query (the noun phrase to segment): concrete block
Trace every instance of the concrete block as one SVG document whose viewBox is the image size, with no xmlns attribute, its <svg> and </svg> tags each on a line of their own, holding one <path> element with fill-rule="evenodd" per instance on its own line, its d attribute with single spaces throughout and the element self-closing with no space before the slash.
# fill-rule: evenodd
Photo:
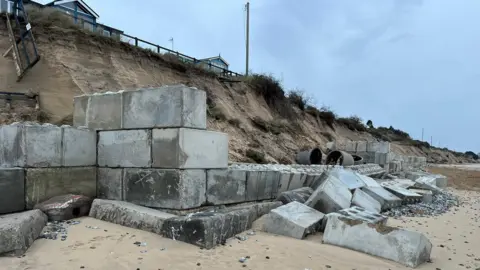
<svg viewBox="0 0 480 270">
<path fill-rule="evenodd" d="M 347 152 L 353 152 L 353 153 L 357 151 L 356 149 L 357 147 L 357 142 L 355 141 L 348 141 L 347 143 L 346 141 L 345 150 Z"/>
<path fill-rule="evenodd" d="M 166 86 L 158 88 L 144 89 L 124 92 L 123 101 L 123 128 L 129 129 L 134 128 L 173 127 L 185 127 L 201 129 L 206 129 L 206 95 L 205 91 L 182 85 L 177 85 L 173 86 Z"/>
<path fill-rule="evenodd" d="M 0 216 L 0 256 L 19 256 L 23 255 L 33 242 L 37 239 L 47 222 L 47 216 L 39 210 L 28 211 Z"/>
<path fill-rule="evenodd" d="M 310 173 L 306 174 L 306 176 L 304 186 L 309 187 L 313 188 L 311 189 L 316 189 L 323 181 L 322 174 L 324 173 L 320 172 L 317 172 L 319 173 Z"/>
<path fill-rule="evenodd" d="M 365 192 L 360 189 L 356 189 L 353 194 L 352 201 L 352 205 L 358 206 L 363 208 L 374 213 L 380 213 L 381 209 L 381 204 L 376 200 Z"/>
<path fill-rule="evenodd" d="M 423 176 L 422 177 L 422 181 L 426 182 L 427 183 L 438 187 L 442 189 L 446 188 L 448 184 L 448 180 L 446 176 L 441 175 L 437 174 L 427 174 Z"/>
<path fill-rule="evenodd" d="M 26 161 L 25 136 L 25 131 L 22 125 L 2 125 L 0 128 L 0 167 L 25 167 Z"/>
<path fill-rule="evenodd" d="M 355 206 L 353 206 L 353 207 L 345 209 L 340 210 L 338 213 L 350 218 L 357 220 L 360 220 L 368 223 L 375 224 L 386 225 L 387 223 L 388 217 L 374 212 L 369 211 L 361 207 Z"/>
<path fill-rule="evenodd" d="M 96 145 L 97 135 L 95 131 L 90 129 L 82 129 L 71 127 L 62 127 L 63 131 L 62 146 L 63 147 L 62 152 L 63 152 L 62 157 L 62 166 L 68 167 L 79 166 L 96 166 L 96 152 L 97 147 Z"/>
<path fill-rule="evenodd" d="M 118 131 L 103 131 L 99 132 L 98 149 L 98 157 L 97 162 L 100 167 L 151 167 L 151 140 L 152 136 L 150 130 L 120 130 Z"/>
<path fill-rule="evenodd" d="M 207 170 L 207 190 L 206 194 L 207 198 L 207 202 L 217 205 L 244 202 L 246 197 L 246 187 L 247 171 L 243 170 L 227 169 L 213 169 L 211 170 Z"/>
<path fill-rule="evenodd" d="M 428 176 L 423 176 L 425 177 L 421 177 L 415 180 L 415 184 L 414 187 L 430 190 L 434 193 L 432 194 L 440 194 L 444 192 L 443 190 L 436 186 L 436 179 Z"/>
<path fill-rule="evenodd" d="M 224 133 L 203 130 L 180 128 L 169 128 L 167 129 L 154 129 L 152 135 L 153 136 L 152 149 L 153 167 L 160 168 L 200 169 L 221 168 L 228 168 L 228 134 Z"/>
<path fill-rule="evenodd" d="M 296 173 L 292 173 L 289 186 L 289 190 L 297 189 L 303 187 L 306 181 L 307 174 L 305 173 L 298 173 L 294 172 Z"/>
<path fill-rule="evenodd" d="M 380 183 L 379 183 L 374 179 L 368 176 L 357 173 L 356 173 L 360 180 L 364 182 L 365 186 L 370 187 L 381 187 Z"/>
<path fill-rule="evenodd" d="M 168 238 L 185 242 L 205 248 L 210 249 L 219 244 L 225 244 L 227 239 L 246 230 L 251 228 L 252 224 L 260 215 L 259 208 L 254 205 L 249 206 L 234 207 L 220 212 L 203 212 L 195 213 L 185 216 L 167 219 L 164 223 L 162 232 L 164 236 Z"/>
<path fill-rule="evenodd" d="M 130 168 L 125 168 L 123 177 L 125 194 L 124 199 L 129 202 L 148 207 L 175 209 L 188 209 L 198 207 L 202 205 L 206 202 L 206 174 L 205 170 L 187 170 L 165 169 L 152 169 Z"/>
<path fill-rule="evenodd" d="M 24 182 L 25 184 L 24 169 L 22 168 L 0 168 L 0 214 L 12 213 L 22 211 L 25 209 L 25 195 Z"/>
<path fill-rule="evenodd" d="M 367 152 L 367 142 L 365 141 L 357 141 L 356 152 Z"/>
<path fill-rule="evenodd" d="M 411 180 L 407 179 L 402 179 L 398 178 L 396 179 L 382 182 L 381 184 L 383 187 L 388 186 L 395 186 L 407 189 L 414 186 L 415 184 L 415 182 Z"/>
<path fill-rule="evenodd" d="M 375 162 L 373 162 L 380 165 L 384 165 L 387 164 L 387 153 L 382 153 L 376 152 L 375 155 Z"/>
<path fill-rule="evenodd" d="M 305 203 L 313 193 L 313 189 L 309 187 L 303 187 L 298 189 L 286 191 L 281 193 L 277 198 L 277 201 L 281 201 L 283 204 L 287 204 L 293 201 L 296 201 L 301 203 Z"/>
<path fill-rule="evenodd" d="M 388 142 L 368 142 L 367 145 L 367 152 L 372 152 L 385 153 L 389 153 L 390 151 L 390 143 Z"/>
<path fill-rule="evenodd" d="M 87 110 L 89 98 L 89 95 L 84 95 L 80 96 L 75 96 L 74 99 L 74 104 L 73 121 L 73 125 L 76 127 L 86 127 L 87 125 Z"/>
<path fill-rule="evenodd" d="M 30 168 L 26 169 L 25 185 L 26 205 L 26 209 L 32 209 L 35 204 L 42 202 L 55 196 L 66 194 L 75 194 L 84 195 L 93 198 L 96 196 L 96 175 L 97 169 L 94 167 L 65 167 L 61 168 Z"/>
<path fill-rule="evenodd" d="M 248 171 L 247 175 L 246 190 L 246 201 L 265 200 L 274 198 L 276 196 L 278 189 L 278 184 L 280 180 L 280 172 L 276 171 Z"/>
<path fill-rule="evenodd" d="M 433 192 L 431 190 L 417 189 L 409 189 L 409 191 L 413 192 L 422 196 L 422 202 L 425 203 L 432 203 L 433 201 Z"/>
<path fill-rule="evenodd" d="M 92 204 L 89 216 L 101 220 L 117 224 L 128 227 L 160 234 L 165 220 L 177 217 L 174 215 L 149 208 L 122 201 L 95 199 Z"/>
<path fill-rule="evenodd" d="M 350 170 L 341 168 L 332 168 L 334 169 L 325 172 L 337 178 L 338 179 L 351 190 L 354 190 L 362 187 L 366 185 L 365 184 L 359 176 L 354 172 Z"/>
<path fill-rule="evenodd" d="M 86 118 L 85 125 L 86 127 L 98 130 L 113 130 L 122 128 L 123 98 L 123 92 L 121 91 L 119 92 L 108 92 L 106 93 L 89 95 L 86 113 Z M 74 115 L 74 119 L 76 118 Z"/>
<path fill-rule="evenodd" d="M 299 202 L 294 201 L 273 210 L 264 217 L 264 225 L 263 229 L 265 232 L 287 236 L 299 239 L 303 239 L 307 235 L 316 231 L 320 223 L 324 216 L 324 214 Z"/>
<path fill-rule="evenodd" d="M 335 177 L 330 174 L 325 180 L 313 193 L 310 197 L 304 204 L 315 209 L 325 214 L 338 211 L 342 209 L 350 207 L 351 203 L 352 195 L 348 187 Z"/>
<path fill-rule="evenodd" d="M 123 169 L 119 168 L 97 168 L 97 198 L 103 199 L 114 200 L 120 200 L 118 201 L 124 200 L 123 187 L 124 187 L 123 180 Z"/>
<path fill-rule="evenodd" d="M 396 196 L 386 190 L 382 187 L 363 187 L 362 190 L 375 199 L 380 203 L 382 207 L 383 208 L 380 209 L 385 210 L 400 206 L 402 204 L 402 200 Z"/>
<path fill-rule="evenodd" d="M 62 130 L 60 127 L 52 125 L 25 125 L 25 147 L 27 155 L 26 158 L 26 165 L 29 167 L 54 167 L 62 165 Z"/>
<path fill-rule="evenodd" d="M 339 214 L 333 214 L 328 217 L 327 225 L 323 237 L 324 243 L 338 246 L 362 252 L 394 261 L 409 267 L 415 267 L 429 260 L 432 248 L 432 245 L 426 236 L 420 233 L 381 225 L 374 225 L 346 217 Z"/>
<path fill-rule="evenodd" d="M 289 172 L 280 172 L 279 180 L 279 184 L 277 189 L 277 193 L 276 197 L 280 196 L 281 193 L 289 190 L 289 188 L 290 182 L 294 174 Z"/>
<path fill-rule="evenodd" d="M 411 180 L 414 181 L 421 177 L 426 176 L 429 174 L 424 172 L 407 171 L 406 173 L 405 171 L 405 176 L 406 178 Z"/>
</svg>

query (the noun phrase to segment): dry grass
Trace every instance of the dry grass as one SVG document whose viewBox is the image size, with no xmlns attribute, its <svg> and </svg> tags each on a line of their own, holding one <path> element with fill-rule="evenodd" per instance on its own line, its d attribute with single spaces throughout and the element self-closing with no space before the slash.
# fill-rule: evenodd
<svg viewBox="0 0 480 270">
<path fill-rule="evenodd" d="M 448 177 L 448 186 L 458 189 L 465 190 L 469 190 L 480 191 L 480 171 L 475 171 L 463 169 L 456 168 L 434 167 L 428 167 L 428 171 L 432 173 L 444 175 Z"/>
</svg>

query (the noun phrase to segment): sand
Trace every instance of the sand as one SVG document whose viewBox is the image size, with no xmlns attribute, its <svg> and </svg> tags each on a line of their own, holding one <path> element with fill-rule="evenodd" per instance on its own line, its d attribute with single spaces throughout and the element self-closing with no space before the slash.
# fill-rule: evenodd
<svg viewBox="0 0 480 270">
<path fill-rule="evenodd" d="M 67 241 L 38 239 L 22 258 L 0 258 L 0 269 L 49 269 L 53 270 L 76 269 L 103 269 L 107 270 L 140 269 L 213 269 L 334 269 L 342 270 L 363 269 L 410 269 L 394 262 L 353 251 L 321 243 L 322 234 L 313 235 L 304 240 L 299 240 L 257 232 L 245 241 L 230 239 L 225 246 L 220 246 L 211 250 L 204 250 L 188 244 L 164 238 L 158 235 L 116 225 L 89 218 L 81 218 L 81 223 L 70 227 Z M 421 265 L 418 269 L 480 269 L 480 242 L 477 237 L 480 233 L 480 192 L 476 191 L 448 188 L 463 199 L 464 203 L 459 207 L 452 208 L 448 213 L 437 217 L 389 219 L 389 225 L 415 230 L 425 233 L 433 243 L 432 262 Z M 137 241 L 148 243 L 145 247 L 139 247 L 133 243 Z M 239 263 L 239 258 L 250 256 L 246 263 Z M 98 229 L 87 228 L 86 226 L 97 226 Z M 476 186 L 480 185 L 480 181 L 475 181 Z"/>
</svg>

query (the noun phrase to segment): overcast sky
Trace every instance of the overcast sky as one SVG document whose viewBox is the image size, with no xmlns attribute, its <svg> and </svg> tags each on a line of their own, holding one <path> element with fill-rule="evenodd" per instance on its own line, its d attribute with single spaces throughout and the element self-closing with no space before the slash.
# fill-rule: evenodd
<svg viewBox="0 0 480 270">
<path fill-rule="evenodd" d="M 375 126 L 392 126 L 407 131 L 414 138 L 421 139 L 422 126 L 425 130 L 424 138 L 429 142 L 432 135 L 434 145 L 462 151 L 471 150 L 480 152 L 480 29 L 480 0 L 251 0 L 251 48 L 250 67 L 255 72 L 271 73 L 281 79 L 285 89 L 302 88 L 315 99 L 316 104 L 329 106 L 340 116 L 358 115 L 365 120 L 371 119 Z M 145 0 L 141 1 L 121 0 L 85 0 L 100 16 L 100 22 L 122 30 L 126 33 L 171 48 L 169 40 L 173 36 L 175 50 L 199 58 L 208 57 L 220 54 L 229 62 L 231 71 L 245 72 L 245 0 Z"/>
</svg>

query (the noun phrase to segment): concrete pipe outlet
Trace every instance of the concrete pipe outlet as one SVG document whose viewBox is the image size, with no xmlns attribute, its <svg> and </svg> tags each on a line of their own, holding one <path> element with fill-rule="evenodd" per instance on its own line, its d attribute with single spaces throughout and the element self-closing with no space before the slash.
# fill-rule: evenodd
<svg viewBox="0 0 480 270">
<path fill-rule="evenodd" d="M 296 157 L 296 161 L 298 164 L 307 165 L 312 165 L 321 164 L 322 160 L 322 153 L 320 149 L 318 148 L 312 148 L 314 149 L 299 152 Z"/>
<path fill-rule="evenodd" d="M 326 164 L 329 165 L 335 165 L 350 166 L 355 164 L 353 156 L 346 152 L 342 151 L 331 151 L 327 156 L 326 160 Z"/>
</svg>

